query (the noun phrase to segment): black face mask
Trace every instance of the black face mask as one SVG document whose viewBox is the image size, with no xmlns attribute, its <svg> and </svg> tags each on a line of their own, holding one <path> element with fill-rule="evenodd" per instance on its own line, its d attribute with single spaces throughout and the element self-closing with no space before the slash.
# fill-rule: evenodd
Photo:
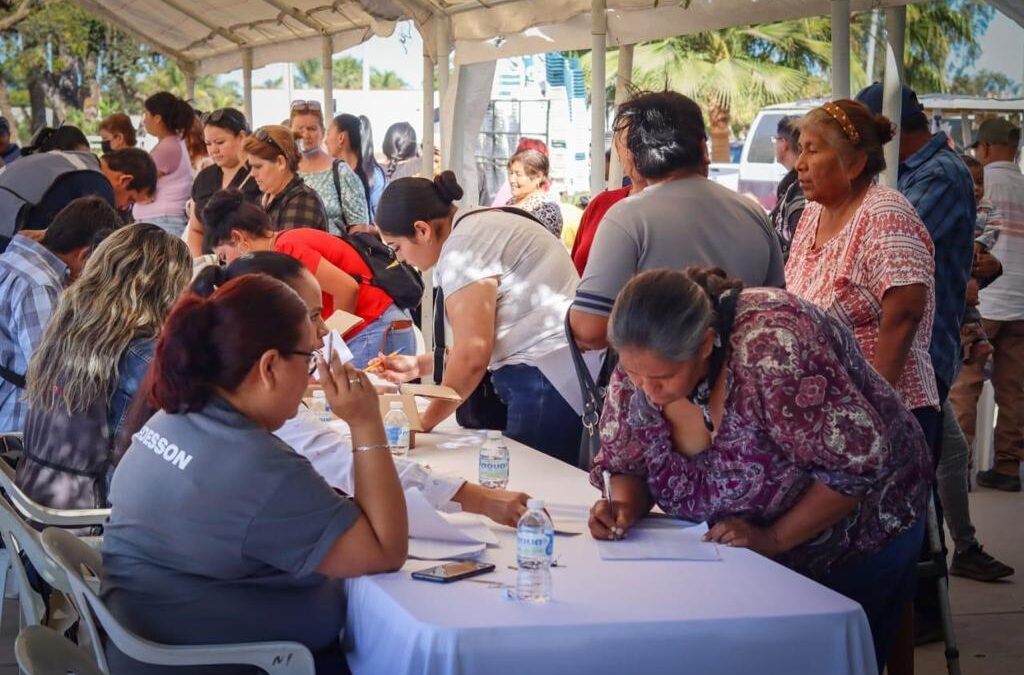
<svg viewBox="0 0 1024 675">
<path fill-rule="evenodd" d="M 108 154 L 113 151 L 110 140 L 101 140 L 100 144 L 101 150 L 103 154 Z"/>
</svg>

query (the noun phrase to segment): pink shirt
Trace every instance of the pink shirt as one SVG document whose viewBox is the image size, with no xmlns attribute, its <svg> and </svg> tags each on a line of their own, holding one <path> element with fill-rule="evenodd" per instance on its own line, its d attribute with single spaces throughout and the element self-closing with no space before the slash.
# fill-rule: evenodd
<svg viewBox="0 0 1024 675">
<path fill-rule="evenodd" d="M 133 216 L 138 221 L 161 216 L 178 216 L 185 217 L 185 204 L 190 197 L 193 176 L 191 161 L 185 143 L 180 137 L 172 135 L 164 138 L 153 149 L 150 154 L 157 168 L 158 176 L 156 193 L 153 201 L 147 204 L 137 203 L 133 209 Z"/>
<path fill-rule="evenodd" d="M 798 224 L 786 269 L 786 290 L 820 307 L 852 330 L 867 360 L 873 363 L 876 355 L 884 294 L 891 288 L 919 284 L 927 287 L 927 301 L 924 315 L 918 326 L 902 373 L 896 383 L 896 388 L 907 408 L 938 407 L 938 392 L 929 352 L 935 301 L 934 284 L 934 248 L 928 233 L 913 207 L 900 192 L 876 185 L 870 187 L 863 202 L 850 221 L 837 235 L 819 248 L 814 247 L 822 207 L 819 203 L 809 202 Z"/>
</svg>

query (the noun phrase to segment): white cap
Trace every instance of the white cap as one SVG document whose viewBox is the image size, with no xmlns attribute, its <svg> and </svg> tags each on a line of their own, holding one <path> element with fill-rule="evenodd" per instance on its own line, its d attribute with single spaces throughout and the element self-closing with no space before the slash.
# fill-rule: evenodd
<svg viewBox="0 0 1024 675">
<path fill-rule="evenodd" d="M 389 406 L 391 410 L 403 410 L 405 405 L 400 401 L 392 401 Z"/>
<path fill-rule="evenodd" d="M 543 510 L 545 507 L 544 501 L 540 499 L 531 498 L 528 499 L 527 506 L 529 510 Z"/>
<path fill-rule="evenodd" d="M 487 438 L 490 440 L 498 440 L 502 438 L 502 432 L 498 430 L 488 430 L 487 433 Z"/>
<path fill-rule="evenodd" d="M 326 395 L 324 391 L 319 389 L 317 389 L 312 391 L 312 396 L 315 399 L 323 398 L 326 398 Z"/>
</svg>

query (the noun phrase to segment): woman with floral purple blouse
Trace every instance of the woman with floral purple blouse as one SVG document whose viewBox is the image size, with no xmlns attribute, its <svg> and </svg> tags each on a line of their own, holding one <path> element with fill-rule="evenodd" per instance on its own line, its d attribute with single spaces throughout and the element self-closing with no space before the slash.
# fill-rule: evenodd
<svg viewBox="0 0 1024 675">
<path fill-rule="evenodd" d="M 619 538 L 655 505 L 672 516 L 709 523 L 708 539 L 727 545 L 749 547 L 860 602 L 868 616 L 881 673 L 903 603 L 914 594 L 914 565 L 921 548 L 931 471 L 930 455 L 921 430 L 892 387 L 867 363 L 851 333 L 813 306 L 780 289 L 742 289 L 742 283 L 726 279 L 720 270 L 690 268 L 685 271 L 656 270 L 636 276 L 619 295 L 610 318 L 609 341 L 619 352 L 620 364 L 611 378 L 601 421 L 602 446 L 591 473 L 592 483 L 601 488 L 602 471 L 612 472 L 612 503 L 600 499 L 591 510 L 590 529 L 595 538 Z"/>
</svg>

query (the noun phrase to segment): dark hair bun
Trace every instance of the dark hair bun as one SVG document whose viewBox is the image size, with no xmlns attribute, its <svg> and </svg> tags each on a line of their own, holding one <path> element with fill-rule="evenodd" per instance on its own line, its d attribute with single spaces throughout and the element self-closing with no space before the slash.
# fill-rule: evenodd
<svg viewBox="0 0 1024 675">
<path fill-rule="evenodd" d="M 221 222 L 227 219 L 229 215 L 233 213 L 239 209 L 245 201 L 242 192 L 236 189 L 218 190 L 207 202 L 203 210 L 202 219 L 204 223 L 213 222 Z"/>
<path fill-rule="evenodd" d="M 460 199 L 464 196 L 464 192 L 462 188 L 458 183 L 455 175 L 452 171 L 447 170 L 434 177 L 433 183 L 435 188 L 439 195 L 445 203 L 450 204 Z"/>
<path fill-rule="evenodd" d="M 205 267 L 198 273 L 192 283 L 190 290 L 197 295 L 202 297 L 207 298 L 219 287 L 228 281 L 230 278 L 226 268 L 218 264 L 213 264 Z"/>
<path fill-rule="evenodd" d="M 879 141 L 883 146 L 892 140 L 895 136 L 895 128 L 891 121 L 881 113 L 874 117 L 874 122 Z"/>
</svg>

